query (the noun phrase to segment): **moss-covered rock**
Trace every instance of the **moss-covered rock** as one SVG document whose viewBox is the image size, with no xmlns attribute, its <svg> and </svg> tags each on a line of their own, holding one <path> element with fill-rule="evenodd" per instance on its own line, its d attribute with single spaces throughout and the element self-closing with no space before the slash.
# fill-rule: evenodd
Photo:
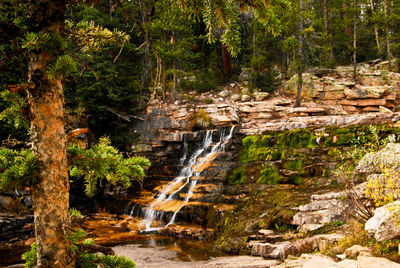
<svg viewBox="0 0 400 268">
<path fill-rule="evenodd" d="M 343 156 L 343 152 L 349 147 L 354 146 L 370 145 L 377 142 L 377 140 L 385 138 L 392 134 L 400 134 L 400 129 L 390 124 L 372 126 L 368 125 L 344 127 L 345 128 L 330 127 L 322 129 L 300 129 L 288 131 L 283 131 L 269 132 L 262 135 L 247 136 L 242 141 L 243 147 L 239 159 L 240 163 L 245 164 L 240 170 L 235 170 L 229 178 L 230 184 L 255 182 L 268 184 L 285 183 L 300 184 L 305 176 L 331 176 L 329 169 L 335 166 Z M 249 176 L 250 173 L 255 175 Z"/>
</svg>

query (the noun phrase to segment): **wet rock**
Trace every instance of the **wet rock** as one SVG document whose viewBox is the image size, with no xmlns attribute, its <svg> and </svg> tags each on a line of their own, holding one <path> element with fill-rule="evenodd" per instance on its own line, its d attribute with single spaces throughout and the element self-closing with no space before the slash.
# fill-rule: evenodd
<svg viewBox="0 0 400 268">
<path fill-rule="evenodd" d="M 377 241 L 381 242 L 393 239 L 400 237 L 400 229 L 396 221 L 396 217 L 392 217 L 395 213 L 394 210 L 398 210 L 400 205 L 400 201 L 397 201 L 376 209 L 374 216 L 367 221 L 365 225 L 365 229 L 369 235 L 373 236 Z"/>
<path fill-rule="evenodd" d="M 4 213 L 0 214 L 0 241 L 7 241 L 12 238 L 17 239 L 26 239 L 33 235 L 33 225 L 32 227 L 33 219 L 33 215 L 16 216 Z"/>
</svg>

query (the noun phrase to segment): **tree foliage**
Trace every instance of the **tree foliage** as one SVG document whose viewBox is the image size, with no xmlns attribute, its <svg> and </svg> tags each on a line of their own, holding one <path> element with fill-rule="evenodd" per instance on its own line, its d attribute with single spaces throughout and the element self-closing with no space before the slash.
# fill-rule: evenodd
<svg viewBox="0 0 400 268">
<path fill-rule="evenodd" d="M 70 157 L 70 165 L 69 167 L 70 175 L 74 177 L 84 177 L 86 188 L 85 193 L 89 196 L 94 196 L 98 183 L 104 178 L 110 183 L 114 185 L 119 184 L 126 188 L 130 187 L 132 178 L 139 179 L 143 179 L 145 175 L 144 170 L 150 166 L 150 163 L 148 159 L 141 157 L 124 158 L 122 154 L 116 149 L 110 145 L 111 142 L 109 138 L 104 137 L 100 139 L 98 144 L 89 149 L 84 149 L 76 145 L 72 145 L 67 149 Z"/>
</svg>

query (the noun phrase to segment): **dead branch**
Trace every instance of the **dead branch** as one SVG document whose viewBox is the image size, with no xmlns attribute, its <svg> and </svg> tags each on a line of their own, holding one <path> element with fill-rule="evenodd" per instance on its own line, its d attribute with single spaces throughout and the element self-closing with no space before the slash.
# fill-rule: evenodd
<svg viewBox="0 0 400 268">
<path fill-rule="evenodd" d="M 67 137 L 68 139 L 69 140 L 74 137 L 79 135 L 83 133 L 88 133 L 89 129 L 87 128 L 77 128 L 79 129 L 75 129 L 69 132 Z"/>
<path fill-rule="evenodd" d="M 78 244 L 79 248 L 81 251 L 85 251 L 89 253 L 95 253 L 99 252 L 104 254 L 107 255 L 115 255 L 115 253 L 113 249 L 112 248 L 99 245 L 93 244 Z"/>
</svg>

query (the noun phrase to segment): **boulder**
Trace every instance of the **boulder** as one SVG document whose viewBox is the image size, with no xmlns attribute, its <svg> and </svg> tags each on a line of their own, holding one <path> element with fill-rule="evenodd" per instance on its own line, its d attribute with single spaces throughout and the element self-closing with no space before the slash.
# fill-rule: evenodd
<svg viewBox="0 0 400 268">
<path fill-rule="evenodd" d="M 230 91 L 228 89 L 224 89 L 224 90 L 218 93 L 218 96 L 224 98 L 225 98 L 230 95 Z"/>
<path fill-rule="evenodd" d="M 244 93 L 241 97 L 241 101 L 244 102 L 250 101 L 251 97 L 249 95 L 245 94 Z"/>
<path fill-rule="evenodd" d="M 291 100 L 287 99 L 280 99 L 282 100 L 278 100 L 275 104 L 277 106 L 286 106 L 291 105 Z"/>
<path fill-rule="evenodd" d="M 231 100 L 235 102 L 240 100 L 241 98 L 240 94 L 234 94 L 231 96 Z"/>
<path fill-rule="evenodd" d="M 379 111 L 383 113 L 393 113 L 391 110 L 383 106 L 379 106 Z"/>
<path fill-rule="evenodd" d="M 344 255 L 347 257 L 345 258 L 350 258 L 354 259 L 358 257 L 360 255 L 368 256 L 371 255 L 371 251 L 369 248 L 358 245 L 354 245 L 349 248 L 345 250 Z"/>
<path fill-rule="evenodd" d="M 381 242 L 393 239 L 400 237 L 400 229 L 396 219 L 394 210 L 398 211 L 400 208 L 400 201 L 397 201 L 386 205 L 382 207 L 377 208 L 375 212 L 373 217 L 368 220 L 365 225 L 365 229 L 368 234 L 374 237 L 377 241 Z"/>
<path fill-rule="evenodd" d="M 354 89 L 346 89 L 345 88 L 344 93 L 348 99 L 366 99 L 368 98 L 377 99 L 382 97 L 384 92 L 385 92 L 385 88 L 381 87 L 358 87 Z"/>
<path fill-rule="evenodd" d="M 301 255 L 302 253 L 311 252 L 315 250 L 325 250 L 331 244 L 337 242 L 345 236 L 337 233 L 332 234 L 328 234 L 318 235 L 310 237 L 303 239 L 296 240 L 292 242 L 284 241 L 285 242 L 267 243 L 253 242 L 249 245 L 252 247 L 252 255 L 258 256 L 262 256 L 266 258 L 285 260 L 288 255 Z"/>
<path fill-rule="evenodd" d="M 372 152 L 365 155 L 359 162 L 357 166 L 358 172 L 365 173 L 381 173 L 382 169 L 381 164 L 383 165 L 383 168 L 390 168 L 394 170 L 400 170 L 400 143 L 388 143 L 383 149 L 377 152 Z"/>
<path fill-rule="evenodd" d="M 256 101 L 262 101 L 268 99 L 268 98 L 270 95 L 270 93 L 266 92 L 256 92 L 252 95 L 254 95 Z"/>
<path fill-rule="evenodd" d="M 239 76 L 239 80 L 242 81 L 248 81 L 250 77 L 250 69 L 248 68 L 242 68 L 242 70 Z"/>
<path fill-rule="evenodd" d="M 292 246 L 290 242 L 279 242 L 274 244 L 268 243 L 254 243 L 252 246 L 252 255 L 257 256 L 261 256 L 265 258 L 279 259 L 284 260 L 291 252 Z"/>
<path fill-rule="evenodd" d="M 329 193 L 320 195 L 313 195 L 311 198 L 311 203 L 303 205 L 298 208 L 299 212 L 294 215 L 293 220 L 291 224 L 298 225 L 298 229 L 304 232 L 309 231 L 313 231 L 318 229 L 322 227 L 327 223 L 331 223 L 337 221 L 345 221 L 346 217 L 346 212 L 351 206 L 351 202 L 346 198 L 346 192 L 333 192 Z"/>
</svg>

